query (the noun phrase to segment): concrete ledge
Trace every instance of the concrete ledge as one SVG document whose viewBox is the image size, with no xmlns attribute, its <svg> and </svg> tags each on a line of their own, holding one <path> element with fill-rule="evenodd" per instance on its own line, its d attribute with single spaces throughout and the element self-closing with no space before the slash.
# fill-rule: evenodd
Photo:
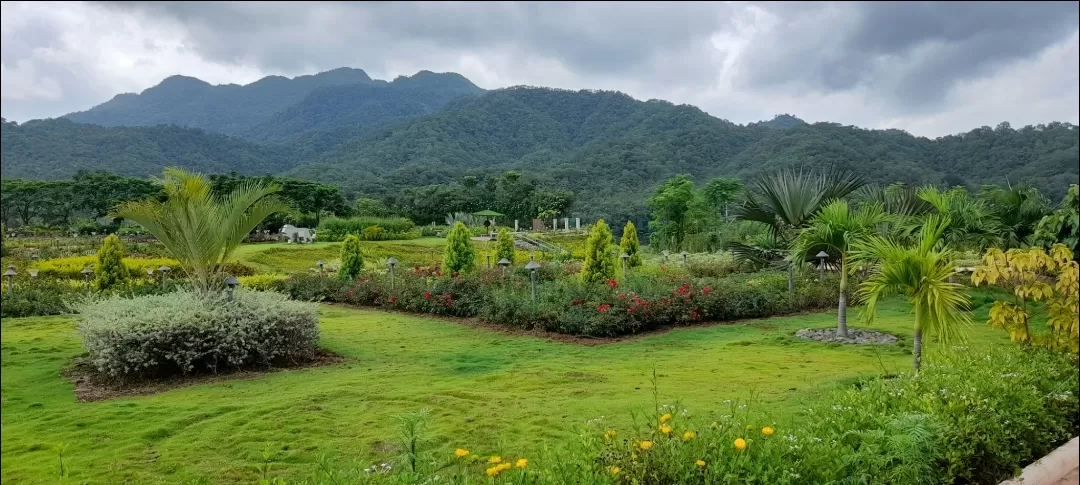
<svg viewBox="0 0 1080 485">
<path fill-rule="evenodd" d="M 1024 468 L 1022 474 L 1018 477 L 1001 483 L 1000 485 L 1051 485 L 1061 479 L 1080 466 L 1080 437 L 1075 437 L 1068 442 L 1044 457 Z"/>
</svg>

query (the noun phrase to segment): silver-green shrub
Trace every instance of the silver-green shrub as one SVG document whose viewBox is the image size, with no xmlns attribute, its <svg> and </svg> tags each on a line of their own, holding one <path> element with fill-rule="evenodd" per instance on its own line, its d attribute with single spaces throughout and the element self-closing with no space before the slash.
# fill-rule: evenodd
<svg viewBox="0 0 1080 485">
<path fill-rule="evenodd" d="M 233 302 L 226 301 L 225 295 L 208 295 L 187 291 L 133 298 L 113 297 L 79 304 L 77 310 L 81 314 L 78 331 L 89 354 L 89 363 L 103 373 L 114 378 L 154 377 L 257 366 L 288 364 L 312 359 L 319 337 L 315 304 L 290 300 L 284 294 L 237 289 Z"/>
</svg>

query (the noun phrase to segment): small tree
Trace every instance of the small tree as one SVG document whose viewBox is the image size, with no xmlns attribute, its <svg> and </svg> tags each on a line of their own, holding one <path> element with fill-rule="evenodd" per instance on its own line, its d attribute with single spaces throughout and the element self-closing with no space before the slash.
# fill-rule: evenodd
<svg viewBox="0 0 1080 485">
<path fill-rule="evenodd" d="M 363 268 L 363 257 L 361 249 L 360 238 L 355 234 L 348 234 L 343 241 L 341 252 L 341 265 L 338 274 L 339 278 L 346 280 L 353 280 L 359 275 Z"/>
<path fill-rule="evenodd" d="M 640 245 L 639 240 L 635 226 L 632 221 L 628 221 L 624 227 L 623 233 L 620 242 L 620 252 L 629 255 L 627 262 L 628 267 L 637 267 L 643 265 L 640 253 Z"/>
<path fill-rule="evenodd" d="M 515 249 L 514 240 L 508 228 L 504 227 L 499 230 L 496 242 L 497 243 L 496 256 L 496 260 L 506 259 L 509 261 L 513 262 L 515 258 Z"/>
<path fill-rule="evenodd" d="M 1034 247 L 1027 250 L 1011 249 L 1006 252 L 993 248 L 987 251 L 982 264 L 976 268 L 972 276 L 972 282 L 977 285 L 986 285 L 998 287 L 1012 296 L 995 302 L 989 313 L 989 324 L 994 327 L 1005 329 L 1009 334 L 1012 341 L 1027 345 L 1033 345 L 1076 354 L 1078 350 L 1078 330 L 1080 326 L 1080 307 L 1078 303 L 1078 280 L 1080 276 L 1080 267 L 1072 257 L 1072 250 L 1060 243 L 1053 246 L 1049 255 L 1042 248 Z M 1048 331 L 1040 332 L 1033 331 L 1031 321 L 1040 313 L 1045 315 Z"/>
<path fill-rule="evenodd" d="M 471 233 L 466 225 L 460 221 L 457 221 L 447 236 L 447 242 L 444 254 L 444 260 L 443 267 L 446 272 L 469 272 L 476 268 L 476 251 L 471 239 Z"/>
<path fill-rule="evenodd" d="M 586 243 L 585 259 L 581 272 L 582 280 L 588 283 L 599 282 L 614 278 L 616 269 L 615 260 L 612 250 L 614 245 L 612 232 L 601 218 L 592 228 Z"/>
<path fill-rule="evenodd" d="M 103 245 L 98 251 L 94 285 L 97 290 L 106 290 L 113 287 L 125 284 L 129 279 L 129 272 L 123 261 L 123 247 L 121 241 L 114 233 L 105 238 Z"/>
</svg>

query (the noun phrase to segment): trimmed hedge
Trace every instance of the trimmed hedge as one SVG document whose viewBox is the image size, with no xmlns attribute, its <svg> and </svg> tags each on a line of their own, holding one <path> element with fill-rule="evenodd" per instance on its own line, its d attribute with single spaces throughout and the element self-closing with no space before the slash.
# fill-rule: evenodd
<svg viewBox="0 0 1080 485">
<path fill-rule="evenodd" d="M 227 302 L 222 294 L 207 295 L 185 290 L 162 295 L 128 298 L 114 297 L 75 306 L 81 315 L 77 330 L 89 354 L 89 363 L 106 375 L 116 378 L 144 378 L 291 363 L 313 359 L 319 335 L 315 305 L 291 300 L 284 294 L 237 289 L 233 302 Z"/>
<path fill-rule="evenodd" d="M 341 242 L 348 234 L 356 234 L 363 240 L 369 241 L 414 239 L 420 237 L 420 232 L 411 220 L 404 218 L 389 218 L 358 217 L 346 219 L 332 218 L 324 219 L 319 225 L 316 232 L 316 240 L 326 242 Z"/>
</svg>

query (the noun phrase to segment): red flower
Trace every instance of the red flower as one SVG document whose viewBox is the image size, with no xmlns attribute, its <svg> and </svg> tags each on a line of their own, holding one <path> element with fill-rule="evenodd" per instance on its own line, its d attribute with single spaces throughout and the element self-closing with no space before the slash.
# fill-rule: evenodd
<svg viewBox="0 0 1080 485">
<path fill-rule="evenodd" d="M 618 287 L 618 282 L 614 279 L 608 279 L 606 283 L 609 287 L 613 289 Z"/>
<path fill-rule="evenodd" d="M 426 299 L 430 299 L 431 295 L 431 293 L 429 292 L 425 292 L 424 294 L 424 298 Z"/>
<path fill-rule="evenodd" d="M 690 311 L 690 318 L 695 321 L 699 320 L 700 318 L 700 314 L 697 308 Z"/>
<path fill-rule="evenodd" d="M 454 271 L 452 274 L 452 276 L 456 278 L 457 277 L 459 276 L 459 272 L 458 271 Z"/>
<path fill-rule="evenodd" d="M 390 299 L 389 297 L 389 302 L 392 303 L 396 303 L 397 299 L 397 297 L 391 297 Z"/>
<path fill-rule="evenodd" d="M 611 307 L 611 305 L 606 303 L 603 303 L 597 308 L 598 312 L 602 313 L 606 313 Z"/>
<path fill-rule="evenodd" d="M 709 286 L 707 286 L 702 290 L 703 294 L 708 295 L 711 291 L 711 287 Z"/>
</svg>

